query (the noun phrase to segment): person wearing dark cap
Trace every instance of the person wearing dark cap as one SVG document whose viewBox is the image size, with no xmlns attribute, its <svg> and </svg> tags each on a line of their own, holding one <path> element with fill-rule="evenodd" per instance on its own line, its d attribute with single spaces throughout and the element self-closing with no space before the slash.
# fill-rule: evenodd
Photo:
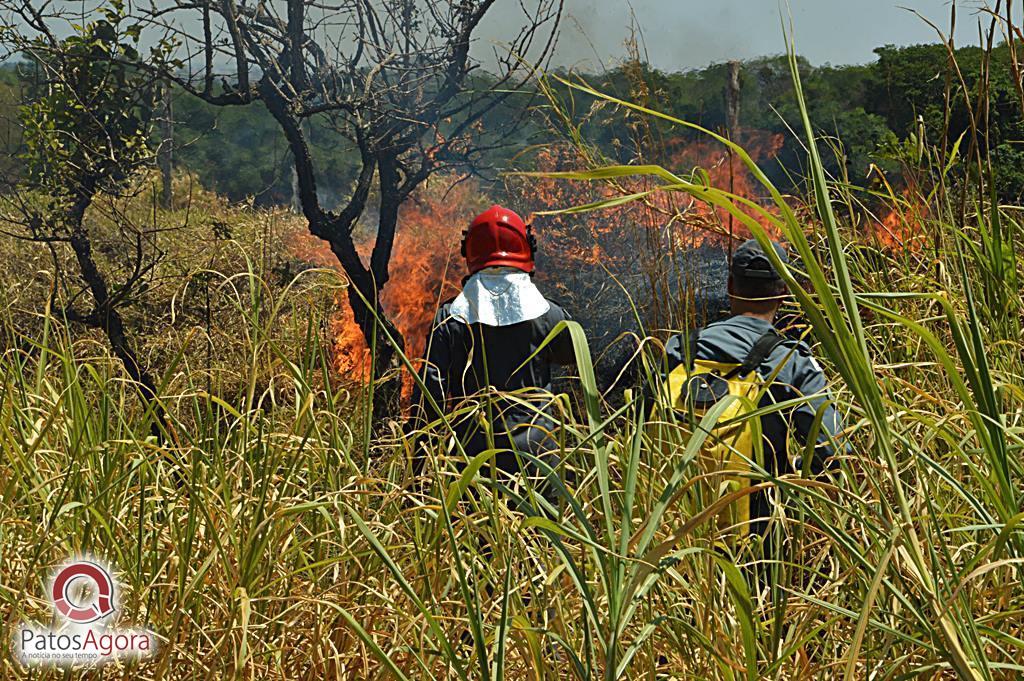
<svg viewBox="0 0 1024 681">
<path fill-rule="evenodd" d="M 775 317 L 787 294 L 786 285 L 759 243 L 752 239 L 743 243 L 734 253 L 727 283 L 731 316 L 686 334 L 673 336 L 667 344 L 668 370 L 698 361 L 738 366 L 737 373 L 754 372 L 762 381 L 774 377 L 764 393 L 760 407 L 802 398 L 810 398 L 790 409 L 766 413 L 761 418 L 765 471 L 774 476 L 799 471 L 803 466 L 802 456 L 791 456 L 786 447 L 791 431 L 804 446 L 814 437 L 813 457 L 809 464 L 810 472 L 819 473 L 831 463 L 843 425 L 833 405 L 823 372 L 806 343 L 785 338 L 774 326 Z M 751 495 L 749 512 L 751 534 L 765 535 L 770 509 L 769 492 L 763 491 Z M 778 242 L 771 242 L 780 260 L 788 265 L 787 252 Z"/>
</svg>

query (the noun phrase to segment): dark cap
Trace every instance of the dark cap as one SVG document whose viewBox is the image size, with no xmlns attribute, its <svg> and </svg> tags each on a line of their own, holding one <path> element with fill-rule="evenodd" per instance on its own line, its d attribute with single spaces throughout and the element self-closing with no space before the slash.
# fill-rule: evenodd
<svg viewBox="0 0 1024 681">
<path fill-rule="evenodd" d="M 732 275 L 746 279 L 781 280 L 780 276 L 757 240 L 751 238 L 737 248 L 733 255 L 731 269 Z M 775 241 L 770 241 L 782 262 L 788 264 L 789 260 L 786 252 L 782 245 Z"/>
</svg>

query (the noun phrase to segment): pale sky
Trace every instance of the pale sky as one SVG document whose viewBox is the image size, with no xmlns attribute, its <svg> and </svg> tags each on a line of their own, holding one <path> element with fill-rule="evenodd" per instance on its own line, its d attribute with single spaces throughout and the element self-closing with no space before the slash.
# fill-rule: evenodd
<svg viewBox="0 0 1024 681">
<path fill-rule="evenodd" d="M 734 59 L 743 59 L 784 53 L 783 16 L 788 28 L 791 15 L 798 52 L 816 65 L 828 63 L 838 65 L 865 63 L 874 60 L 873 49 L 886 44 L 905 45 L 938 41 L 937 32 L 912 10 L 949 32 L 951 0 L 564 0 L 564 14 L 552 65 L 594 71 L 615 65 L 626 55 L 625 42 L 635 21 L 650 63 L 664 71 L 684 71 Z M 504 44 L 525 22 L 520 3 L 533 7 L 536 0 L 497 0 L 476 32 L 473 54 L 486 66 L 493 63 L 494 46 Z M 989 19 L 978 12 L 987 0 L 957 0 L 957 45 L 977 44 L 979 19 L 988 27 Z M 88 13 L 104 0 L 56 0 L 49 8 Z M 141 4 L 168 7 L 172 0 L 143 0 Z M 68 26 L 54 26 L 58 35 L 68 32 Z M 279 6 L 279 0 L 263 0 Z"/>
<path fill-rule="evenodd" d="M 565 14 L 554 64 L 592 70 L 602 63 L 609 66 L 622 57 L 632 15 L 640 29 L 651 64 L 666 71 L 687 70 L 725 61 L 784 53 L 784 44 L 781 17 L 791 12 L 798 51 L 813 63 L 849 64 L 873 61 L 872 49 L 885 44 L 903 45 L 938 41 L 937 33 L 920 18 L 903 7 L 915 10 L 948 33 L 951 1 L 947 0 L 789 0 L 789 4 L 772 0 L 565 0 Z M 500 39 L 503 30 L 522 22 L 517 0 L 498 0 L 478 32 L 481 42 L 476 47 L 482 57 L 487 44 Z M 957 0 L 957 44 L 977 44 L 980 0 Z"/>
</svg>

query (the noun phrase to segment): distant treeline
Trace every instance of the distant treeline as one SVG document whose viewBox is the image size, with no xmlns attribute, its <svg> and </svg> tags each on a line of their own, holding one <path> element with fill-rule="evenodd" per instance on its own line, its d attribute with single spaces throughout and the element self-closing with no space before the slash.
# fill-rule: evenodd
<svg viewBox="0 0 1024 681">
<path fill-rule="evenodd" d="M 969 117 L 980 113 L 963 95 L 961 76 L 972 99 L 978 96 L 983 54 L 978 47 L 957 50 L 958 74 L 952 70 L 943 44 L 876 48 L 877 61 L 866 65 L 833 67 L 802 64 L 802 77 L 811 119 L 843 152 L 826 154 L 829 170 L 861 186 L 873 183 L 868 171 L 874 164 L 898 185 L 902 161 L 913 156 L 923 134 L 928 145 L 940 145 L 944 133 L 949 148 L 969 129 Z M 175 161 L 197 174 L 203 185 L 238 201 L 251 197 L 260 205 L 287 204 L 293 195 L 290 159 L 278 127 L 262 105 L 214 109 L 181 92 L 173 98 Z M 699 70 L 670 73 L 635 64 L 627 64 L 606 73 L 582 77 L 595 88 L 720 132 L 727 128 L 726 92 L 729 66 L 721 63 Z M 775 184 L 785 187 L 800 178 L 803 152 L 788 128 L 799 123 L 788 66 L 784 57 L 765 57 L 741 63 L 739 117 L 741 130 L 782 134 L 784 141 L 775 161 L 764 162 Z M 672 150 L 699 134 L 665 124 L 645 122 L 608 106 L 595 108 L 588 96 L 570 92 L 552 78 L 553 89 L 587 141 L 606 157 L 624 162 L 639 159 L 670 163 Z M 518 93 L 484 119 L 481 134 L 492 134 L 494 147 L 473 159 L 451 159 L 454 166 L 480 173 L 499 192 L 498 170 L 530 165 L 529 147 L 555 141 L 563 132 L 546 99 Z M 1006 45 L 993 50 L 989 69 L 987 127 L 997 193 L 1003 201 L 1019 202 L 1024 194 L 1024 122 L 1021 117 L 1021 92 L 1015 84 Z M 319 187 L 326 201 L 345 194 L 353 179 L 357 159 L 351 145 L 324 119 L 308 123 L 319 162 Z M 0 142 L 7 151 L 0 163 L 0 173 L 17 172 L 18 137 L 15 114 L 18 102 L 32 86 L 24 82 L 32 70 L 23 68 L 20 76 L 11 65 L 0 68 Z"/>
<path fill-rule="evenodd" d="M 814 66 L 802 60 L 801 75 L 811 121 L 843 151 L 841 155 L 823 152 L 828 170 L 860 187 L 875 184 L 867 174 L 873 163 L 897 183 L 905 161 L 911 164 L 923 131 L 926 145 L 941 146 L 943 134 L 949 149 L 970 129 L 970 116 L 980 114 L 976 105 L 983 55 L 981 48 L 961 48 L 955 53 L 960 75 L 951 69 L 947 48 L 939 43 L 904 47 L 887 46 L 876 49 L 877 61 L 862 66 Z M 801 147 L 800 117 L 785 56 L 754 59 L 740 64 L 740 128 L 783 134 L 784 141 L 776 163 L 763 165 L 778 187 L 785 187 L 787 178 L 803 178 L 802 165 L 806 157 Z M 1005 201 L 1018 203 L 1024 190 L 1024 121 L 1021 117 L 1021 92 L 1014 82 L 1009 51 L 1005 45 L 994 48 L 989 66 L 987 126 L 997 193 Z M 728 64 L 717 64 L 701 70 L 678 73 L 641 69 L 649 107 L 719 132 L 727 128 L 726 96 Z M 625 143 L 634 139 L 620 116 L 607 116 L 588 126 L 582 137 L 597 143 L 610 154 L 628 158 L 639 150 Z M 627 100 L 636 93 L 636 70 L 626 66 L 591 81 Z M 698 134 L 661 124 L 654 138 L 694 137 Z M 970 141 L 965 139 L 960 153 L 966 152 Z M 964 84 L 971 100 L 962 96 Z M 979 118 L 981 129 L 986 126 L 985 117 Z"/>
</svg>

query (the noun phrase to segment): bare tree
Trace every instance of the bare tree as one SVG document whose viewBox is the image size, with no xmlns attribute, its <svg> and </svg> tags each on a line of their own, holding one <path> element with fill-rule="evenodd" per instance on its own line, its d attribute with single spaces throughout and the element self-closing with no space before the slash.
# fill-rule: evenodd
<svg viewBox="0 0 1024 681">
<path fill-rule="evenodd" d="M 155 380 L 140 359 L 137 344 L 123 318 L 121 310 L 137 296 L 161 257 L 154 230 L 137 227 L 119 208 L 118 200 L 138 189 L 138 172 L 154 162 L 151 134 L 160 85 L 150 69 L 140 67 L 139 31 L 128 24 L 118 3 L 97 13 L 97 18 L 77 26 L 67 38 L 59 38 L 53 25 L 71 23 L 60 13 L 46 14 L 47 4 L 0 0 L 2 43 L 9 56 L 19 56 L 35 76 L 19 114 L 24 146 L 24 168 L 6 181 L 0 204 L 0 229 L 7 235 L 46 246 L 52 255 L 56 276 L 52 297 L 66 319 L 102 331 L 154 417 L 152 433 L 162 438 L 169 426 L 159 402 Z M 109 225 L 99 247 L 109 255 L 98 259 L 94 223 L 102 219 Z M 148 65 L 162 64 L 171 46 L 164 43 L 153 48 Z"/>
<path fill-rule="evenodd" d="M 480 119 L 529 83 L 533 70 L 528 63 L 542 63 L 551 52 L 563 0 L 522 0 L 523 20 L 504 47 L 494 49 L 494 67 L 486 74 L 469 54 L 474 33 L 496 0 L 277 0 L 252 4 L 230 0 L 177 0 L 171 7 L 155 5 L 141 17 L 148 29 L 160 31 L 182 44 L 186 71 L 165 74 L 188 92 L 214 105 L 242 105 L 259 100 L 278 122 L 293 157 L 299 202 L 311 234 L 327 242 L 351 282 L 348 295 L 356 320 L 375 355 L 373 377 L 378 380 L 373 411 L 378 420 L 393 411 L 400 393 L 400 366 L 393 348 L 404 349 L 404 340 L 381 306 L 381 293 L 390 278 L 389 266 L 402 203 L 432 174 L 465 166 L 495 140 L 481 135 Z M 356 148 L 360 161 L 357 177 L 343 204 L 333 210 L 325 206 L 318 192 L 316 154 L 307 133 L 312 121 L 341 133 Z M 352 230 L 370 207 L 374 184 L 377 190 L 376 235 L 368 261 L 358 253 Z"/>
</svg>

